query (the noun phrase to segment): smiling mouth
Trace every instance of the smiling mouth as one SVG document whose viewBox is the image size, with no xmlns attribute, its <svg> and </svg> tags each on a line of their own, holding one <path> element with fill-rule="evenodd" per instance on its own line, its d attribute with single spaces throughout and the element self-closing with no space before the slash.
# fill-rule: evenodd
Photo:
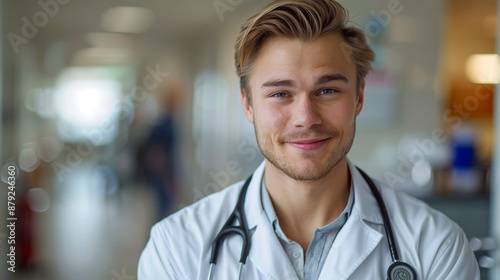
<svg viewBox="0 0 500 280">
<path fill-rule="evenodd" d="M 297 148 L 302 150 L 309 151 L 315 150 L 320 148 L 331 138 L 327 138 L 323 139 L 310 139 L 287 142 L 289 144 Z"/>
</svg>

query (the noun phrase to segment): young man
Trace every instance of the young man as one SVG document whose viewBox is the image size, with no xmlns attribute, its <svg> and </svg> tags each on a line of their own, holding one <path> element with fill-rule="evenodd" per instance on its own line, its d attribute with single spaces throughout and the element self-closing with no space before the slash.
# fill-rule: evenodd
<svg viewBox="0 0 500 280">
<path fill-rule="evenodd" d="M 259 146 L 266 159 L 247 182 L 240 182 L 206 198 L 170 216 L 153 227 L 150 239 L 139 261 L 139 280 L 152 279 L 389 279 L 469 280 L 480 279 L 477 263 L 462 230 L 448 218 L 418 200 L 397 192 L 379 183 L 371 190 L 372 181 L 364 176 L 346 157 L 354 139 L 356 118 L 363 106 L 365 79 L 374 56 L 361 30 L 346 26 L 346 12 L 342 6 L 332 0 L 286 0 L 272 2 L 243 24 L 236 46 L 236 68 L 241 81 L 241 97 L 245 114 L 254 127 Z M 239 265 L 243 242 L 237 233 L 222 239 L 216 238 L 240 199 L 241 209 L 233 225 L 244 224 L 248 230 L 248 258 L 242 257 L 243 266 Z M 383 217 L 382 200 L 387 208 L 388 218 Z M 210 258 L 215 243 L 217 259 Z M 210 262 L 217 263 L 211 269 Z"/>
</svg>

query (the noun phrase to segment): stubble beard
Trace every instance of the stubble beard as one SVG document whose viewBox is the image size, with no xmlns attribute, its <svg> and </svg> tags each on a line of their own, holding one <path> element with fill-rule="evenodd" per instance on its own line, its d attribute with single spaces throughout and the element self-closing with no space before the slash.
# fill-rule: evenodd
<svg viewBox="0 0 500 280">
<path fill-rule="evenodd" d="M 259 134 L 259 128 L 254 120 L 254 127 L 258 144 L 261 151 L 264 156 L 270 163 L 289 177 L 297 181 L 316 181 L 326 177 L 335 166 L 346 157 L 352 146 L 354 139 L 356 128 L 356 120 L 353 121 L 351 134 L 344 135 L 346 138 L 342 141 L 340 134 L 337 130 L 311 129 L 313 135 L 327 135 L 331 138 L 327 141 L 339 141 L 340 146 L 332 150 L 325 163 L 317 168 L 312 168 L 305 170 L 298 170 L 286 157 L 286 156 L 275 151 L 270 139 L 266 139 Z M 278 140 L 278 145 L 289 145 L 284 143 Z M 287 137 L 279 137 L 281 139 Z"/>
</svg>

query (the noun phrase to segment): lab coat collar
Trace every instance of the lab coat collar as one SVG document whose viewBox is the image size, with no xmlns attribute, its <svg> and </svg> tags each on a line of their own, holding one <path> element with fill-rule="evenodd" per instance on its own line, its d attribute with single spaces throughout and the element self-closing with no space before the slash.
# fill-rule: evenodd
<svg viewBox="0 0 500 280">
<path fill-rule="evenodd" d="M 252 229 L 259 223 L 261 214 L 265 214 L 264 210 L 262 206 L 261 197 L 261 188 L 260 188 L 263 177 L 265 166 L 265 159 L 254 172 L 251 181 L 249 185 L 245 202 L 245 211 L 247 218 L 248 228 Z"/>
<path fill-rule="evenodd" d="M 351 181 L 352 179 L 354 184 L 355 200 L 353 211 L 356 211 L 364 221 L 371 222 L 377 224 L 383 224 L 383 220 L 380 213 L 380 209 L 374 196 L 370 189 L 369 185 L 352 162 L 348 159 L 348 164 L 351 176 Z"/>
<path fill-rule="evenodd" d="M 353 211 L 357 211 L 362 219 L 366 221 L 378 224 L 383 224 L 383 220 L 380 214 L 380 210 L 376 201 L 370 189 L 368 184 L 364 179 L 353 163 L 348 158 L 348 166 L 350 171 L 351 179 L 353 181 L 355 202 L 353 207 Z M 265 159 L 254 172 L 247 194 L 247 198 L 245 204 L 245 213 L 247 213 L 247 221 L 250 229 L 254 228 L 259 223 L 259 219 L 262 214 L 265 214 L 261 200 L 261 187 L 262 177 L 264 173 L 265 165 Z"/>
<path fill-rule="evenodd" d="M 336 264 L 331 267 L 324 267 L 319 279 L 331 279 L 329 275 L 343 275 L 342 279 L 346 279 L 374 249 L 382 239 L 383 234 L 372 228 L 366 223 L 384 224 L 377 203 L 367 183 L 349 159 L 348 164 L 355 191 L 355 200 L 351 216 L 339 233 L 324 264 Z M 249 255 L 249 260 L 263 273 L 270 279 L 282 279 L 299 280 L 292 265 L 288 260 L 286 253 L 278 239 L 263 209 L 261 199 L 261 182 L 265 164 L 265 160 L 255 171 L 249 186 L 245 203 L 245 211 L 249 229 L 255 230 L 251 239 L 252 243 Z"/>
</svg>

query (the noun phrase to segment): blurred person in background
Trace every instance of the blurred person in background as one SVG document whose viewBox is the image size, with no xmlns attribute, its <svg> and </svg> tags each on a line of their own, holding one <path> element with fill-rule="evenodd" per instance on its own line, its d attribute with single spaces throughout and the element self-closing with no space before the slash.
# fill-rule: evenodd
<svg viewBox="0 0 500 280">
<path fill-rule="evenodd" d="M 186 92 L 184 85 L 178 81 L 171 81 L 171 82 L 163 84 L 157 100 L 160 108 L 160 115 L 154 123 L 152 127 L 149 135 L 139 151 L 139 167 L 148 184 L 152 187 L 156 201 L 156 219 L 159 220 L 165 217 L 174 209 L 173 205 L 179 196 L 180 180 L 180 158 L 178 153 L 179 149 L 179 136 L 177 120 L 175 116 L 176 108 L 180 107 L 184 96 Z"/>
</svg>

